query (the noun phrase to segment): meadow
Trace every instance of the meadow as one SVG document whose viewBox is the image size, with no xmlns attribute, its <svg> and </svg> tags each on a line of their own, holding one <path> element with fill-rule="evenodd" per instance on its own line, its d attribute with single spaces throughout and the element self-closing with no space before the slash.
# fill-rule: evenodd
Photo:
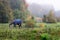
<svg viewBox="0 0 60 40">
<path fill-rule="evenodd" d="M 9 28 L 9 24 L 8 23 L 4 24 L 0 24 L 0 40 L 60 40 L 60 23 L 51 23 L 53 24 L 43 23 L 43 25 L 45 26 L 38 26 L 42 24 L 42 23 L 38 23 L 36 24 L 37 26 L 33 28 L 25 28 L 24 24 L 23 26 L 22 24 L 22 28 L 19 29 L 18 26 L 15 28 L 13 27 Z"/>
</svg>

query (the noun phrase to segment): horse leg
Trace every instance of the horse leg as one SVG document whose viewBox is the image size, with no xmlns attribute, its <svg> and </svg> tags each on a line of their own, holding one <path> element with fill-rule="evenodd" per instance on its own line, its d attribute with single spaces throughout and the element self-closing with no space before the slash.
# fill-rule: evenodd
<svg viewBox="0 0 60 40">
<path fill-rule="evenodd" d="M 14 24 L 14 27 L 16 27 L 16 24 Z"/>
<path fill-rule="evenodd" d="M 19 24 L 19 29 L 21 26 L 21 24 Z"/>
</svg>

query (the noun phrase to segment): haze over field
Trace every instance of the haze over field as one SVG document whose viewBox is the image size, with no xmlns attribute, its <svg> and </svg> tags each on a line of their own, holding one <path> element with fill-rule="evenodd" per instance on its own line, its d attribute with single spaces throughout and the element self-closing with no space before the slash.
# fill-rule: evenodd
<svg viewBox="0 0 60 40">
<path fill-rule="evenodd" d="M 34 3 L 42 5 L 46 4 L 45 5 L 47 4 L 50 5 L 54 5 L 53 6 L 56 11 L 60 10 L 60 6 L 59 3 L 60 5 L 60 0 L 26 0 L 27 3 L 30 4 Z"/>
<path fill-rule="evenodd" d="M 60 17 L 60 4 L 59 6 L 60 2 L 59 0 L 27 0 L 25 1 L 29 4 L 28 8 L 32 14 L 33 15 L 37 16 L 38 17 L 43 17 L 44 14 L 48 14 L 50 10 L 54 10 L 56 16 L 59 17 Z"/>
</svg>

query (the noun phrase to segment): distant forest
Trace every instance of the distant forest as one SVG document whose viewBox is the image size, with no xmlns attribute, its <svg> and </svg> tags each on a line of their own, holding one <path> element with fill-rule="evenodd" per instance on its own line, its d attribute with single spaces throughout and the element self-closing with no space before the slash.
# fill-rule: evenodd
<svg viewBox="0 0 60 40">
<path fill-rule="evenodd" d="M 0 0 L 0 23 L 6 23 L 13 20 L 13 19 L 20 18 L 21 20 L 21 18 L 25 19 L 27 14 L 29 14 L 26 12 L 28 12 L 26 4 L 24 0 Z"/>
</svg>

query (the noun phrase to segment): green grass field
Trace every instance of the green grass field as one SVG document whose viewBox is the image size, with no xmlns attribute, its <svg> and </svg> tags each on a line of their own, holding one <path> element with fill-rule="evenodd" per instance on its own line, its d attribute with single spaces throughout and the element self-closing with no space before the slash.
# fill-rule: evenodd
<svg viewBox="0 0 60 40">
<path fill-rule="evenodd" d="M 46 25 L 43 27 L 39 27 L 38 25 L 42 23 L 40 23 L 35 24 L 38 26 L 34 28 L 33 29 L 31 28 L 27 28 L 23 27 L 19 29 L 18 26 L 15 28 L 11 27 L 13 28 L 9 28 L 9 24 L 7 23 L 5 24 L 0 24 L 0 40 L 60 40 L 60 23 L 53 24 L 49 24 L 43 23 Z"/>
</svg>

